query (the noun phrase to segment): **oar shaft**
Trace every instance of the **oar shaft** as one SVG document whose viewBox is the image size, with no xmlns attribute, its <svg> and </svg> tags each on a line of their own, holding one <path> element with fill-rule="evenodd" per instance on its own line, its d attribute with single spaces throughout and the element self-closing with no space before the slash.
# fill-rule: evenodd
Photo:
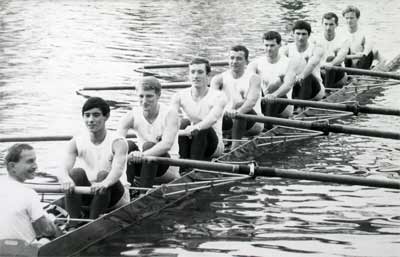
<svg viewBox="0 0 400 257">
<path fill-rule="evenodd" d="M 383 188 L 400 189 L 400 180 L 380 179 L 375 179 L 359 177 L 346 175 L 328 174 L 321 173 L 315 172 L 305 172 L 293 170 L 288 170 L 271 168 L 260 167 L 256 169 L 255 174 L 257 176 L 261 176 L 276 177 L 294 179 L 306 180 L 315 181 L 335 183 L 341 184 L 354 185 L 358 185 Z"/>
<path fill-rule="evenodd" d="M 54 141 L 67 141 L 71 139 L 73 135 L 61 135 L 57 136 L 20 136 L 0 137 L 0 143 L 13 142 L 35 142 Z M 128 133 L 127 138 L 136 138 L 136 134 L 129 134 Z"/>
<path fill-rule="evenodd" d="M 279 177 L 283 178 L 307 180 L 315 181 L 336 183 L 352 185 L 357 185 L 387 188 L 396 189 L 400 189 L 400 180 L 386 179 L 375 179 L 367 178 L 345 175 L 327 174 L 315 172 L 304 172 L 293 170 L 280 169 L 268 167 L 252 167 L 249 165 L 244 165 L 221 163 L 183 159 L 174 159 L 163 157 L 146 157 L 142 160 L 147 163 L 154 163 L 170 165 L 172 166 L 189 167 L 198 169 L 213 170 L 228 172 L 246 175 L 273 177 Z M 254 174 L 251 173 L 253 169 Z"/>
<path fill-rule="evenodd" d="M 305 107 L 313 107 L 317 108 L 335 110 L 342 111 L 346 111 L 356 113 L 354 114 L 361 113 L 378 114 L 389 115 L 400 116 L 400 109 L 387 108 L 371 106 L 366 105 L 350 104 L 331 103 L 318 101 L 311 101 L 295 99 L 275 98 L 269 102 L 274 103 L 294 105 Z"/>
<path fill-rule="evenodd" d="M 40 193 L 63 193 L 62 187 L 59 185 L 46 185 L 30 184 L 26 184 L 37 192 Z M 74 189 L 74 193 L 79 194 L 89 194 L 87 195 L 93 194 L 90 187 L 76 186 Z"/>
<path fill-rule="evenodd" d="M 153 69 L 172 68 L 184 68 L 189 66 L 189 62 L 182 62 L 180 63 L 175 63 L 163 64 L 159 64 L 145 65 L 140 68 L 147 69 Z M 210 62 L 211 67 L 212 66 L 224 66 L 228 65 L 228 62 L 226 61 L 214 61 Z"/>
<path fill-rule="evenodd" d="M 84 87 L 79 90 L 80 91 L 99 91 L 118 90 L 134 90 L 137 88 L 134 86 L 112 86 L 110 87 Z M 168 83 L 162 83 L 162 89 L 176 89 L 187 88 L 191 86 L 190 82 L 170 82 Z"/>
<path fill-rule="evenodd" d="M 316 121 L 312 122 L 308 121 L 293 120 L 257 115 L 237 114 L 235 118 L 250 120 L 263 123 L 270 123 L 278 125 L 291 127 L 321 131 L 327 133 L 329 132 L 340 133 L 359 135 L 383 138 L 396 139 L 400 139 L 400 133 L 392 131 L 377 130 L 375 129 L 360 128 L 342 125 L 330 124 L 326 121 Z"/>
<path fill-rule="evenodd" d="M 353 68 L 350 68 L 338 66 L 323 66 L 322 68 L 329 70 L 343 71 L 349 73 L 347 74 L 363 75 L 374 76 L 383 78 L 387 78 L 400 80 L 400 74 L 392 72 L 384 72 L 369 70 Z"/>
</svg>

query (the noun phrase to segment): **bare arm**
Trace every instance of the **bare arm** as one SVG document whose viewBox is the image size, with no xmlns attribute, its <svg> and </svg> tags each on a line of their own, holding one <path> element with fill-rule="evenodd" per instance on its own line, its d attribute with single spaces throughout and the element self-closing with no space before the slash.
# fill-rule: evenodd
<svg viewBox="0 0 400 257">
<path fill-rule="evenodd" d="M 348 52 L 349 52 L 350 44 L 349 40 L 345 40 L 338 51 L 335 58 L 329 63 L 332 65 L 338 65 L 342 63 L 345 59 Z"/>
<path fill-rule="evenodd" d="M 171 107 L 176 110 L 175 111 L 179 113 L 180 107 L 181 109 L 181 103 L 179 93 L 175 93 L 172 98 L 171 103 Z"/>
<path fill-rule="evenodd" d="M 219 90 L 223 90 L 223 83 L 222 74 L 218 74 L 214 76 L 211 81 L 210 86 L 212 89 Z"/>
<path fill-rule="evenodd" d="M 69 173 L 71 171 L 75 164 L 77 155 L 78 155 L 78 150 L 77 150 L 75 138 L 72 138 L 68 143 L 64 161 L 62 169 L 63 171 L 58 178 L 61 183 L 73 183 L 72 179 L 70 178 Z"/>
<path fill-rule="evenodd" d="M 296 82 L 296 77 L 297 71 L 299 64 L 298 59 L 294 58 L 289 59 L 289 63 L 287 68 L 286 73 L 283 79 L 283 84 L 275 91 L 271 94 L 270 95 L 274 97 L 282 97 L 286 95 L 292 88 L 293 87 L 295 82 Z"/>
<path fill-rule="evenodd" d="M 310 75 L 316 66 L 321 62 L 324 52 L 324 51 L 320 46 L 316 45 L 314 49 L 314 52 L 312 56 L 301 73 L 299 75 L 300 77 L 305 78 Z"/>
<path fill-rule="evenodd" d="M 119 180 L 123 173 L 125 169 L 127 161 L 128 146 L 126 140 L 121 138 L 114 140 L 113 145 L 114 146 L 112 146 L 114 154 L 112 163 L 111 168 L 111 170 L 107 176 L 101 183 L 103 186 L 108 187 L 114 184 Z"/>
<path fill-rule="evenodd" d="M 260 97 L 261 87 L 261 80 L 259 76 L 254 74 L 251 78 L 249 88 L 246 97 L 245 101 L 242 105 L 237 111 L 238 113 L 243 114 L 244 114 L 252 110 L 256 104 Z"/>
<path fill-rule="evenodd" d="M 164 134 L 161 139 L 161 141 L 156 144 L 151 148 L 143 152 L 143 156 L 158 156 L 162 155 L 166 153 L 170 150 L 174 143 L 179 127 L 179 119 L 178 114 L 175 108 L 171 108 L 167 115 L 166 120 L 166 127 L 164 133 Z"/>
<path fill-rule="evenodd" d="M 253 72 L 251 73 L 259 74 L 257 62 L 254 60 L 255 61 L 251 61 L 248 65 L 247 68 L 246 68 L 248 72 Z"/>
<path fill-rule="evenodd" d="M 226 107 L 227 101 L 226 96 L 222 93 L 218 94 L 218 97 L 215 98 L 216 100 L 214 105 L 206 117 L 205 117 L 198 123 L 195 126 L 200 130 L 206 129 L 212 127 L 222 116 L 224 111 L 225 105 Z"/>
<path fill-rule="evenodd" d="M 131 126 L 134 122 L 133 112 L 129 112 L 122 118 L 118 126 L 117 133 L 117 135 L 124 137 L 126 137 Z"/>
</svg>

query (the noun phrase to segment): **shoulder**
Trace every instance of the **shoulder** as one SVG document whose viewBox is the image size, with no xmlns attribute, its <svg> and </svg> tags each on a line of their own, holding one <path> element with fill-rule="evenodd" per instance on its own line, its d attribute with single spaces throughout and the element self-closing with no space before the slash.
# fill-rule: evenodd
<svg viewBox="0 0 400 257">
<path fill-rule="evenodd" d="M 112 140 L 112 146 L 113 152 L 120 152 L 120 151 L 124 152 L 128 150 L 128 144 L 126 139 L 122 137 L 115 135 Z"/>
<path fill-rule="evenodd" d="M 211 89 L 210 90 L 210 100 L 213 104 L 218 105 L 223 104 L 221 105 L 225 105 L 227 101 L 227 98 L 225 93 L 219 90 Z"/>
</svg>

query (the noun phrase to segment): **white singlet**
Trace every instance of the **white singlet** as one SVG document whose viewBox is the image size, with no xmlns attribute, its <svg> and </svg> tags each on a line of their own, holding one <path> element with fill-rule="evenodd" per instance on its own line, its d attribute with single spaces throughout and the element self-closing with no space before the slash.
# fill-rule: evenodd
<svg viewBox="0 0 400 257">
<path fill-rule="evenodd" d="M 192 125 L 199 123 L 203 119 L 208 115 L 210 111 L 214 106 L 217 103 L 222 99 L 226 98 L 224 94 L 220 91 L 209 88 L 207 94 L 203 98 L 198 101 L 194 101 L 191 92 L 191 88 L 190 88 L 179 91 L 177 94 L 180 100 L 181 106 L 185 116 L 189 119 Z M 222 154 L 224 150 L 223 138 L 222 133 L 222 123 L 223 115 L 222 114 L 220 118 L 212 126 L 218 138 L 218 144 L 213 156 L 214 157 L 218 156 Z"/>
<path fill-rule="evenodd" d="M 143 109 L 140 107 L 135 108 L 132 112 L 133 112 L 133 125 L 132 127 L 136 134 L 138 138 L 139 146 L 138 144 L 140 150 L 143 151 L 142 146 L 146 142 L 158 143 L 161 139 L 165 131 L 168 115 L 170 108 L 162 104 L 160 104 L 159 108 L 159 112 L 155 120 L 151 123 L 148 122 L 143 115 Z M 168 152 L 171 158 L 179 158 L 179 154 L 178 133 L 174 140 L 173 146 L 171 148 Z"/>
<path fill-rule="evenodd" d="M 350 49 L 352 54 L 362 52 L 364 51 L 365 46 L 367 39 L 366 33 L 363 30 L 359 29 L 355 32 L 353 33 L 349 32 L 346 28 L 346 30 L 342 30 L 342 33 L 341 33 L 345 39 L 349 40 L 350 44 Z"/>
<path fill-rule="evenodd" d="M 257 58 L 253 61 L 257 71 L 257 73 L 261 78 L 263 82 L 261 87 L 264 94 L 271 93 L 268 88 L 268 84 L 264 82 L 273 81 L 274 81 L 285 76 L 288 67 L 289 61 L 288 57 L 282 54 L 279 54 L 279 58 L 277 62 L 275 63 L 270 63 L 265 55 L 261 56 Z M 291 89 L 287 94 L 287 98 L 291 99 L 292 91 Z"/>
<path fill-rule="evenodd" d="M 301 52 L 298 51 L 295 43 L 292 43 L 288 44 L 287 48 L 288 52 L 288 57 L 290 58 L 294 57 L 295 58 L 299 58 L 303 59 L 307 63 L 312 58 L 314 54 L 314 50 L 316 46 L 316 44 L 310 42 L 308 47 L 305 51 Z M 324 88 L 324 84 L 323 86 L 320 69 L 320 64 L 319 62 L 313 70 L 311 74 L 315 75 L 314 76 L 318 81 L 322 91 Z"/>
<path fill-rule="evenodd" d="M 228 105 L 227 103 L 226 109 L 233 109 L 233 107 L 236 103 L 241 101 L 245 99 L 248 92 L 251 77 L 255 74 L 247 70 L 240 78 L 233 78 L 231 71 L 227 70 L 222 75 L 222 79 L 226 95 L 228 100 Z M 253 109 L 257 114 L 261 114 L 261 91 L 260 91 L 258 99 Z"/>
<path fill-rule="evenodd" d="M 36 234 L 33 228 L 32 223 L 47 214 L 42 207 L 38 194 L 32 189 L 15 180 L 7 175 L 5 175 L 0 177 L 0 201 L 2 204 L 3 208 L 0 212 L 0 240 L 5 239 L 18 239 L 23 240 L 28 243 L 32 243 L 36 238 Z"/>
<path fill-rule="evenodd" d="M 344 45 L 345 41 L 346 43 L 346 38 L 338 34 L 335 34 L 334 40 L 328 41 L 326 38 L 323 34 L 317 38 L 315 39 L 315 43 L 319 45 L 323 48 L 324 52 L 323 59 L 321 60 L 326 61 L 328 57 L 336 57 L 338 53 Z"/>
<path fill-rule="evenodd" d="M 112 163 L 114 154 L 113 151 L 112 146 L 115 140 L 119 139 L 123 139 L 125 142 L 125 138 L 119 136 L 115 133 L 111 131 L 107 131 L 106 135 L 104 139 L 100 144 L 96 145 L 92 143 L 90 139 L 90 135 L 86 131 L 74 137 L 78 153 L 75 166 L 84 169 L 89 180 L 92 182 L 96 181 L 97 176 L 100 171 L 105 171 L 110 172 L 112 167 Z M 130 184 L 127 181 L 126 172 L 126 168 L 127 164 L 126 161 L 123 165 L 124 169 L 123 168 L 122 174 L 119 180 L 125 188 L 125 192 L 121 200 L 113 207 L 117 207 L 129 201 L 129 191 L 126 187 Z"/>
</svg>

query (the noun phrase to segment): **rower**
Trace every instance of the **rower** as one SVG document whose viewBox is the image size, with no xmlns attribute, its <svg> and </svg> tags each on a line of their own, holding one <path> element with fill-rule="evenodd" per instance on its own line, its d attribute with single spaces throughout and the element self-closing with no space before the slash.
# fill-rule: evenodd
<svg viewBox="0 0 400 257">
<path fill-rule="evenodd" d="M 155 177 L 160 183 L 168 182 L 179 177 L 179 168 L 173 166 L 144 163 L 141 163 L 143 157 L 148 156 L 156 156 L 174 158 L 179 158 L 178 132 L 179 126 L 179 118 L 178 113 L 175 109 L 160 103 L 159 101 L 161 94 L 161 83 L 154 77 L 146 77 L 138 81 L 136 88 L 138 100 L 140 106 L 129 112 L 121 121 L 117 133 L 125 138 L 129 129 L 133 129 L 138 139 L 138 145 L 128 140 L 129 148 L 127 175 L 128 181 L 133 185 L 149 188 L 153 185 Z"/>
<path fill-rule="evenodd" d="M 271 94 L 281 87 L 288 67 L 289 59 L 279 51 L 281 47 L 281 35 L 275 31 L 269 31 L 264 33 L 262 38 L 264 46 L 265 54 L 256 58 L 255 60 L 251 61 L 247 68 L 248 70 L 257 74 L 261 77 L 262 81 L 261 87 L 263 96 Z M 262 101 L 261 105 L 262 107 L 262 111 L 265 116 L 269 116 L 287 118 L 291 116 L 293 112 L 293 105 L 279 104 Z M 276 96 L 280 98 L 287 98 L 291 99 L 292 89 L 287 92 Z"/>
<path fill-rule="evenodd" d="M 5 157 L 5 164 L 8 174 L 0 177 L 0 202 L 3 208 L 0 214 L 0 240 L 10 239 L 17 240 L 21 240 L 28 245 L 37 243 L 36 239 L 40 237 L 54 238 L 62 234 L 60 230 L 47 215 L 43 208 L 38 194 L 32 189 L 24 185 L 25 180 L 33 179 L 37 168 L 36 159 L 36 155 L 33 147 L 27 144 L 15 144 L 9 148 Z"/>
<path fill-rule="evenodd" d="M 288 44 L 282 52 L 290 59 L 289 64 L 287 77 L 285 80 L 289 87 L 290 87 L 293 82 L 293 88 L 292 97 L 295 99 L 310 100 L 320 100 L 325 94 L 325 88 L 322 82 L 320 70 L 320 64 L 324 53 L 322 48 L 318 45 L 309 41 L 309 39 L 311 32 L 311 26 L 308 22 L 301 20 L 295 22 L 292 29 L 294 36 L 295 42 Z"/>
<path fill-rule="evenodd" d="M 237 147 L 240 143 L 239 140 L 245 135 L 255 135 L 261 132 L 264 124 L 246 120 L 232 119 L 236 113 L 241 114 L 246 114 L 261 115 L 261 80 L 258 75 L 250 71 L 246 71 L 246 68 L 248 61 L 249 52 L 247 48 L 241 45 L 237 45 L 230 48 L 229 55 L 229 69 L 213 77 L 211 81 L 211 88 L 222 91 L 226 96 L 228 100 L 223 121 L 223 131 L 231 131 L 232 139 L 232 149 Z"/>
<path fill-rule="evenodd" d="M 107 102 L 98 97 L 90 97 L 84 104 L 81 111 L 84 123 L 87 129 L 76 135 L 70 140 L 67 147 L 66 158 L 63 168 L 64 174 L 60 174 L 59 180 L 63 185 L 65 193 L 66 205 L 66 209 L 72 218 L 81 218 L 84 205 L 89 207 L 89 218 L 94 219 L 111 209 L 119 207 L 129 202 L 129 193 L 127 187 L 126 171 L 128 146 L 126 140 L 122 137 L 106 129 L 106 123 L 110 115 L 110 108 Z M 94 195 L 82 195 L 73 193 L 74 186 L 90 186 Z"/>
<path fill-rule="evenodd" d="M 321 75 L 323 79 L 325 87 L 332 88 L 341 88 L 345 84 L 346 80 L 345 72 L 343 71 L 329 70 L 329 66 L 344 66 L 344 61 L 350 47 L 350 43 L 348 39 L 344 38 L 341 34 L 337 34 L 336 31 L 339 22 L 339 18 L 334 12 L 329 12 L 324 14 L 322 18 L 323 32 L 317 39 L 316 37 L 315 43 L 319 45 L 324 49 L 324 53 L 321 64 L 328 68 L 328 69 L 321 69 Z"/>
<path fill-rule="evenodd" d="M 178 110 L 182 110 L 185 118 L 182 119 L 179 132 L 179 152 L 181 158 L 200 160 L 209 160 L 213 157 L 217 157 L 223 153 L 224 149 L 222 134 L 222 124 L 223 112 L 227 102 L 225 95 L 219 91 L 208 87 L 209 75 L 211 68 L 208 60 L 203 58 L 194 58 L 189 65 L 189 79 L 191 83 L 191 87 L 180 91 L 173 96 L 172 105 Z"/>
<path fill-rule="evenodd" d="M 345 63 L 346 67 L 352 67 L 362 69 L 369 69 L 374 65 L 373 63 L 375 59 L 378 64 L 383 64 L 384 62 L 383 58 L 377 49 L 374 48 L 371 38 L 367 36 L 366 32 L 359 28 L 360 11 L 357 7 L 349 5 L 343 10 L 342 14 L 346 21 L 347 29 L 343 33 L 345 37 L 349 40 L 350 46 L 349 55 L 347 55 Z"/>
</svg>

